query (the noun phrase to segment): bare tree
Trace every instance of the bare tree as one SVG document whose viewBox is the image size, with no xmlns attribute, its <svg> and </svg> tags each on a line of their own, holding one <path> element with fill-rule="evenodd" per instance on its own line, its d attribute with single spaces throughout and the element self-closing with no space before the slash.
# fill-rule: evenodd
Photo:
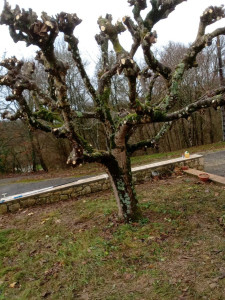
<svg viewBox="0 0 225 300">
<path fill-rule="evenodd" d="M 221 87 L 224 87 L 225 85 L 225 81 L 223 71 L 223 65 L 222 56 L 221 45 L 220 36 L 217 36 L 217 47 L 218 65 L 218 71 L 220 79 L 220 83 Z M 221 110 L 222 124 L 222 129 L 223 141 L 225 141 L 225 107 L 223 106 Z"/>
<path fill-rule="evenodd" d="M 14 57 L 10 59 L 3 60 L 0 65 L 7 69 L 7 74 L 0 77 L 0 83 L 11 88 L 12 92 L 5 100 L 10 101 L 15 101 L 19 104 L 19 108 L 14 115 L 7 112 L 3 113 L 3 117 L 12 120 L 19 118 L 26 118 L 32 127 L 53 133 L 56 137 L 63 137 L 69 140 L 73 149 L 67 162 L 76 166 L 84 162 L 98 162 L 106 167 L 115 193 L 120 215 L 128 222 L 137 219 L 140 214 L 137 200 L 132 181 L 130 158 L 133 152 L 144 147 L 153 147 L 171 125 L 173 121 L 182 118 L 186 118 L 196 111 L 209 106 L 217 107 L 225 104 L 225 88 L 223 87 L 208 92 L 195 102 L 177 110 L 173 108 L 179 100 L 179 87 L 182 82 L 185 72 L 196 66 L 196 56 L 219 35 L 225 34 L 225 28 L 219 28 L 206 35 L 205 30 L 207 26 L 214 23 L 225 16 L 223 7 L 211 6 L 205 10 L 200 18 L 198 33 L 194 41 L 188 49 L 174 70 L 161 62 L 155 57 L 151 49 L 152 44 L 156 42 L 157 34 L 153 29 L 155 24 L 164 19 L 181 3 L 186 0 L 150 0 L 151 7 L 147 8 L 147 0 L 127 0 L 133 8 L 133 19 L 127 16 L 123 17 L 123 22 L 113 24 L 111 15 L 107 13 L 106 17 L 99 17 L 98 21 L 100 33 L 96 35 L 96 40 L 101 49 L 102 59 L 102 67 L 98 74 L 97 88 L 91 82 L 82 62 L 78 46 L 78 40 L 74 34 L 75 27 L 82 22 L 76 15 L 62 12 L 53 18 L 43 12 L 40 21 L 35 12 L 22 10 L 17 6 L 13 10 L 6 1 L 1 17 L 1 24 L 9 25 L 9 31 L 14 42 L 23 41 L 28 45 L 36 45 L 41 49 L 37 53 L 36 59 L 44 68 L 47 75 L 48 89 L 43 92 L 31 78 L 35 68 L 35 64 L 25 64 Z M 72 108 L 68 101 L 68 91 L 66 78 L 69 66 L 55 55 L 54 42 L 60 31 L 63 35 L 74 61 L 79 71 L 92 102 L 89 111 L 79 111 Z M 103 126 L 108 146 L 107 150 L 96 150 L 76 129 L 74 121 L 80 121 L 84 119 L 97 119 Z M 120 75 L 124 76 L 128 83 L 129 110 L 118 112 L 111 106 L 110 100 L 112 77 Z M 129 140 L 135 128 L 142 125 L 161 121 L 162 127 L 153 139 L 140 141 L 132 145 Z M 162 98 L 156 104 L 152 102 L 152 92 L 154 88 L 155 76 L 159 76 L 163 78 L 166 91 Z M 118 35 L 126 30 L 130 31 L 133 41 L 129 51 L 125 50 L 120 43 Z M 133 59 L 138 47 L 142 48 L 147 68 L 142 69 Z M 32 96 L 36 107 L 35 111 L 31 111 L 24 95 L 27 89 Z M 110 67 L 108 45 L 111 41 L 116 57 L 116 62 Z M 141 84 L 143 97 L 138 98 L 137 87 L 138 80 Z M 147 9 L 146 18 L 142 18 L 141 11 Z"/>
</svg>

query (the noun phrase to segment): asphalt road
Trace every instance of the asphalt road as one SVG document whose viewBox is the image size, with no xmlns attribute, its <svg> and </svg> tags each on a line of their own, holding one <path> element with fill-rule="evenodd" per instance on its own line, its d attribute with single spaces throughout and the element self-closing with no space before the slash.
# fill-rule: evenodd
<svg viewBox="0 0 225 300">
<path fill-rule="evenodd" d="M 31 191 L 37 190 L 54 186 L 57 186 L 77 181 L 79 179 L 83 179 L 89 177 L 87 176 L 79 178 L 70 177 L 64 178 L 55 178 L 36 182 L 22 183 L 14 182 L 20 178 L 8 178 L 0 180 L 0 199 L 3 198 L 2 194 L 6 194 L 6 197 L 13 195 L 16 195 Z M 219 151 L 211 153 L 205 154 L 204 153 L 205 170 L 206 172 L 214 174 L 225 177 L 225 151 Z"/>
<path fill-rule="evenodd" d="M 60 178 L 56 178 L 33 182 L 23 183 L 25 182 L 19 183 L 14 182 L 19 179 L 17 178 L 11 178 L 1 179 L 0 182 L 0 199 L 3 198 L 3 194 L 7 194 L 5 196 L 7 197 L 13 195 L 18 195 L 23 193 L 41 189 L 55 186 L 59 186 L 65 184 L 74 182 L 78 180 L 79 179 L 83 179 L 91 176 L 82 176 L 84 177 L 76 178 L 72 177 Z"/>
<path fill-rule="evenodd" d="M 221 176 L 225 177 L 225 151 L 219 151 L 217 152 L 209 153 L 205 155 L 204 154 L 205 170 L 206 172 Z"/>
</svg>

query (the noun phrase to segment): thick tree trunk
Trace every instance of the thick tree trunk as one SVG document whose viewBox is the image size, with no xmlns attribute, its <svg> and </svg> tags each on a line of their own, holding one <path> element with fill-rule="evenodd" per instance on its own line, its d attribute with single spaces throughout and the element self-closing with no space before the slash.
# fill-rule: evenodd
<svg viewBox="0 0 225 300">
<path fill-rule="evenodd" d="M 141 214 L 139 209 L 135 191 L 132 179 L 131 167 L 130 162 L 130 158 L 128 154 L 124 148 L 120 149 L 121 148 L 117 148 L 112 151 L 111 159 L 104 163 L 107 168 L 109 176 L 117 203 L 119 212 L 119 217 L 123 218 L 125 222 L 131 222 L 136 220 L 140 218 Z"/>
<path fill-rule="evenodd" d="M 138 204 L 135 191 L 132 180 L 131 170 L 128 163 L 122 164 L 124 163 L 120 161 L 118 164 L 115 159 L 108 167 L 109 176 L 113 187 L 115 197 L 118 205 L 119 217 L 123 218 L 125 222 L 129 222 L 137 220 L 140 216 L 140 211 L 137 204 Z"/>
</svg>

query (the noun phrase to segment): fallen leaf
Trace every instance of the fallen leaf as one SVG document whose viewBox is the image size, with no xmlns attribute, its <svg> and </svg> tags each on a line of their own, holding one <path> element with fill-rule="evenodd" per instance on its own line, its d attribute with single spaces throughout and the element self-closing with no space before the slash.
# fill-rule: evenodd
<svg viewBox="0 0 225 300">
<path fill-rule="evenodd" d="M 148 240 L 155 240 L 157 238 L 154 236 L 150 236 L 149 235 Z"/>
<path fill-rule="evenodd" d="M 29 253 L 29 256 L 32 256 L 38 251 L 35 249 L 33 250 Z"/>
<path fill-rule="evenodd" d="M 51 218 L 47 218 L 43 220 L 42 220 L 41 224 L 43 224 Z"/>
<path fill-rule="evenodd" d="M 220 280 L 225 278 L 225 272 L 221 274 L 218 279 L 220 279 Z"/>
<path fill-rule="evenodd" d="M 213 283 L 209 284 L 209 286 L 211 289 L 215 289 L 217 286 L 217 284 L 216 283 Z"/>
<path fill-rule="evenodd" d="M 17 284 L 17 282 L 14 282 L 10 284 L 9 287 L 11 288 L 15 288 Z"/>
<path fill-rule="evenodd" d="M 89 297 L 88 293 L 83 293 L 80 298 L 80 299 L 84 300 L 88 300 L 89 298 Z"/>
<path fill-rule="evenodd" d="M 134 274 L 126 273 L 125 272 L 124 278 L 125 280 L 129 280 L 132 279 L 133 275 Z"/>
<path fill-rule="evenodd" d="M 29 215 L 27 216 L 31 216 L 35 213 L 32 212 L 27 214 Z"/>
<path fill-rule="evenodd" d="M 51 295 L 51 292 L 50 291 L 46 291 L 43 295 L 42 293 L 42 298 L 46 298 Z"/>
</svg>

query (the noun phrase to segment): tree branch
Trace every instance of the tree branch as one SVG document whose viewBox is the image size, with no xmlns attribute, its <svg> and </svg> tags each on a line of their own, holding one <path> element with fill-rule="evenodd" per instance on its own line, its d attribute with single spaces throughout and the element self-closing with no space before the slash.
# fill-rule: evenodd
<svg viewBox="0 0 225 300">
<path fill-rule="evenodd" d="M 17 110 L 16 113 L 13 114 L 6 110 L 6 111 L 3 112 L 1 116 L 3 119 L 7 119 L 8 120 L 13 121 L 23 118 L 23 114 L 22 114 L 21 110 Z"/>
<path fill-rule="evenodd" d="M 127 147 L 128 152 L 132 154 L 133 153 L 138 150 L 140 150 L 146 148 L 156 148 L 158 147 L 158 143 L 159 141 L 171 127 L 172 126 L 172 122 L 167 122 L 163 124 L 163 125 L 155 137 L 151 139 L 144 140 L 132 145 L 128 144 Z"/>
<path fill-rule="evenodd" d="M 157 73 L 161 75 L 168 83 L 171 78 L 171 76 L 172 70 L 168 67 L 159 62 L 155 57 L 153 53 L 150 49 L 151 43 L 149 40 L 148 35 L 147 38 L 143 41 L 142 46 L 143 51 L 145 60 L 149 68 L 155 72 L 153 73 Z"/>
<path fill-rule="evenodd" d="M 224 13 L 225 14 L 223 6 L 219 7 L 214 6 L 210 6 L 205 10 L 200 18 L 199 28 L 198 30 L 197 39 L 204 35 L 206 27 L 225 17 Z"/>
<path fill-rule="evenodd" d="M 117 21 L 117 22 L 114 26 L 112 23 L 112 16 L 108 14 L 107 14 L 105 18 L 101 17 L 98 18 L 98 22 L 100 30 L 106 34 L 111 42 L 118 59 L 120 59 L 125 55 L 126 57 L 128 53 L 125 50 L 121 45 L 119 41 L 118 34 L 119 34 L 125 31 L 126 29 L 122 23 L 122 22 Z"/>
<path fill-rule="evenodd" d="M 144 21 L 144 24 L 145 26 L 148 30 L 150 32 L 155 24 L 159 21 L 168 17 L 171 12 L 175 10 L 176 6 L 187 0 L 150 0 L 152 7 L 151 11 L 148 13 Z"/>
<path fill-rule="evenodd" d="M 192 103 L 185 107 L 179 110 L 166 115 L 165 116 L 162 121 L 171 121 L 176 120 L 181 118 L 185 118 L 189 117 L 192 113 L 201 109 L 212 107 L 216 109 L 221 106 L 225 105 L 225 87 L 223 87 L 212 91 L 211 91 L 207 93 L 197 101 L 193 103 Z"/>
<path fill-rule="evenodd" d="M 211 24 L 215 22 L 220 19 L 225 17 L 225 10 L 221 7 L 209 7 L 204 13 L 200 20 L 200 23 L 198 33 L 196 39 L 190 47 L 184 57 L 182 61 L 176 66 L 175 70 L 172 75 L 168 85 L 169 91 L 167 95 L 161 103 L 158 108 L 167 111 L 175 104 L 177 99 L 178 99 L 178 95 L 180 84 L 183 78 L 185 71 L 193 67 L 197 67 L 196 58 L 199 53 L 207 46 L 211 45 L 213 38 L 214 38 L 220 35 L 225 34 L 225 27 L 219 28 L 208 34 L 204 34 L 206 26 Z"/>
<path fill-rule="evenodd" d="M 58 25 L 59 31 L 64 33 L 64 39 L 68 44 L 68 50 L 72 52 L 72 55 L 78 69 L 85 85 L 85 86 L 95 102 L 98 102 L 96 92 L 87 74 L 80 56 L 78 45 L 78 40 L 73 34 L 73 32 L 77 25 L 78 25 L 82 22 L 81 21 L 77 16 L 76 14 L 71 14 L 63 12 L 62 12 L 56 16 L 56 21 Z"/>
<path fill-rule="evenodd" d="M 106 71 L 108 69 L 109 65 L 108 48 L 108 40 L 109 42 L 108 36 L 104 33 L 106 32 L 101 31 L 100 34 L 96 34 L 95 37 L 96 41 L 100 47 L 101 49 L 102 58 L 103 70 Z"/>
<path fill-rule="evenodd" d="M 129 16 L 125 16 L 123 19 L 123 22 L 127 27 L 129 31 L 130 32 L 133 39 L 133 42 L 129 55 L 132 59 L 140 45 L 141 41 L 140 31 L 139 33 L 138 27 L 133 23 L 133 22 Z"/>
<path fill-rule="evenodd" d="M 84 152 L 81 158 L 80 156 L 79 156 L 75 150 L 74 148 L 69 155 L 67 160 L 67 164 L 72 166 L 75 167 L 87 162 L 90 163 L 96 162 L 99 163 L 103 163 L 105 159 L 106 160 L 110 160 L 110 155 L 107 151 L 93 150 L 93 152 L 92 153 L 88 153 Z"/>
<path fill-rule="evenodd" d="M 130 6 L 133 6 L 134 7 L 132 11 L 134 16 L 134 18 L 140 27 L 141 26 L 143 25 L 143 20 L 140 14 L 142 10 L 145 10 L 143 9 L 147 8 L 146 0 L 128 0 L 128 4 L 129 2 Z"/>
</svg>

